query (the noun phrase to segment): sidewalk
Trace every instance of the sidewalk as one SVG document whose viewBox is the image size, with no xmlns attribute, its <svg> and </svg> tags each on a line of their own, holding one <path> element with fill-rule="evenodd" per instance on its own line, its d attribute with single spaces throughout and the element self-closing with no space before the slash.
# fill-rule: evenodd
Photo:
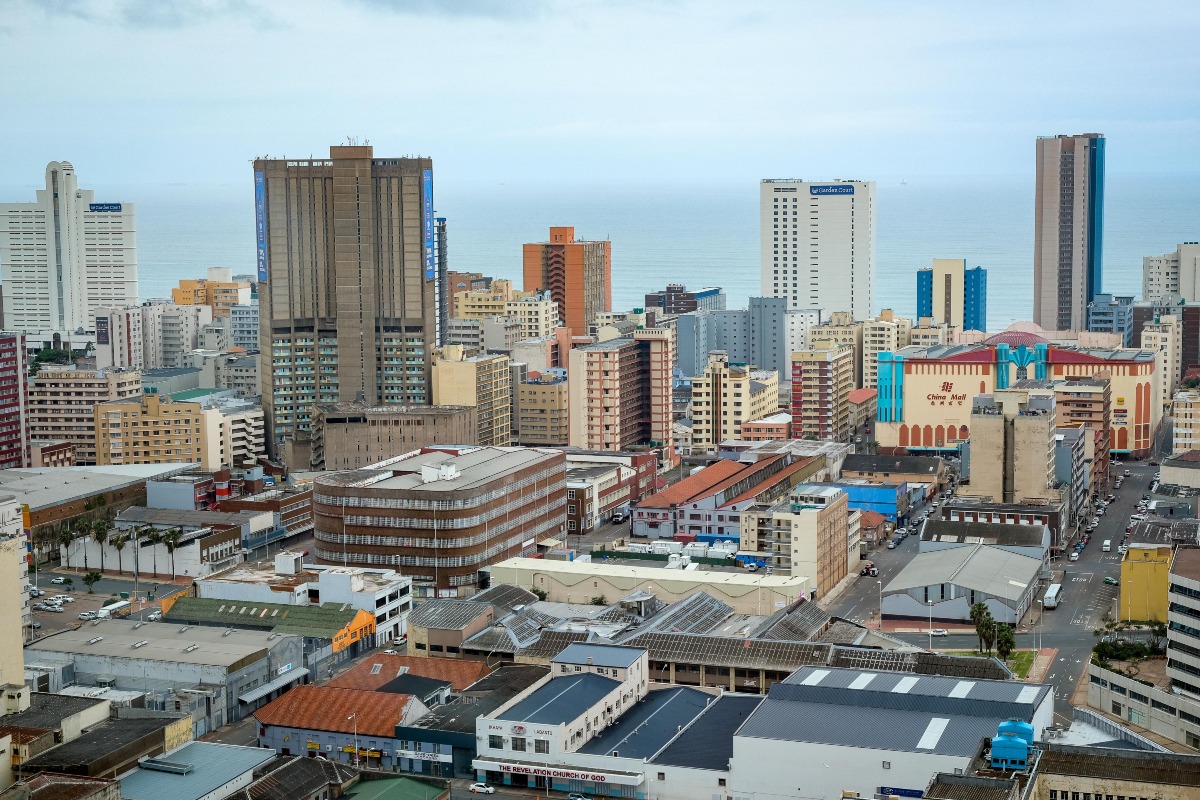
<svg viewBox="0 0 1200 800">
<path fill-rule="evenodd" d="M 1058 648 L 1044 648 L 1038 651 L 1028 673 L 1025 680 L 1032 683 L 1041 683 L 1054 663 L 1058 653 Z"/>
</svg>

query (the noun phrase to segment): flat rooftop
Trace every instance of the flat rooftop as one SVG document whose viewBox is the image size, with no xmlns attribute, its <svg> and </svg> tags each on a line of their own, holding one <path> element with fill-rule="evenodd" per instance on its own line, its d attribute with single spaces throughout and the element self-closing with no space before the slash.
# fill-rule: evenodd
<svg viewBox="0 0 1200 800">
<path fill-rule="evenodd" d="M 1196 581 L 1200 581 L 1200 548 L 1194 547 L 1180 547 L 1176 549 L 1170 572 L 1176 575 Z"/>
<path fill-rule="evenodd" d="M 442 706 L 436 707 L 412 724 L 413 728 L 461 733 L 474 737 L 476 730 L 475 720 L 479 717 L 488 715 L 549 674 L 548 668 L 529 664 L 510 664 L 501 667 L 491 674 L 473 683 L 462 692 L 462 697 Z"/>
<path fill-rule="evenodd" d="M 228 632 L 222 627 L 188 626 L 158 622 L 139 623 L 135 620 L 117 619 L 102 619 L 83 624 L 77 629 L 69 629 L 43 638 L 27 646 L 26 651 L 43 656 L 53 653 L 63 656 L 93 656 L 167 663 L 185 663 L 229 668 L 247 659 L 266 658 L 269 650 L 284 641 L 287 637 L 262 631 L 235 630 Z"/>
<path fill-rule="evenodd" d="M 614 645 L 577 643 L 569 645 L 551 663 L 566 664 L 586 664 L 604 667 L 627 669 L 637 662 L 645 652 L 642 648 L 625 647 Z"/>
<path fill-rule="evenodd" d="M 385 461 L 367 468 L 346 472 L 329 473 L 316 479 L 314 483 L 392 491 L 414 491 L 440 493 L 466 491 L 492 485 L 502 478 L 537 463 L 547 461 L 557 455 L 557 451 L 529 448 L 476 447 L 461 453 L 432 451 Z M 423 466 L 437 467 L 454 466 L 459 473 L 452 479 L 441 479 L 425 482 L 422 477 Z"/>
<path fill-rule="evenodd" d="M 199 464 L 155 465 L 82 466 L 35 468 L 13 468 L 0 470 L 0 494 L 15 496 L 19 504 L 29 504 L 31 513 L 92 496 L 183 473 L 196 468 Z"/>
<path fill-rule="evenodd" d="M 559 561 L 514 557 L 493 566 L 496 570 L 509 569 L 538 572 L 563 576 L 578 576 L 580 580 L 589 576 L 638 582 L 651 581 L 662 584 L 672 592 L 683 591 L 670 588 L 679 584 L 694 585 L 695 589 L 704 586 L 722 586 L 737 592 L 758 588 L 773 590 L 785 595 L 796 596 L 807 588 L 811 579 L 803 576 L 768 576 L 761 572 L 696 570 L 681 573 L 677 570 L 668 570 L 662 567 L 624 565 L 601 562 Z"/>
<path fill-rule="evenodd" d="M 681 727 L 689 725 L 717 699 L 714 695 L 686 687 L 650 691 L 645 698 L 626 710 L 618 720 L 580 748 L 579 752 L 592 755 L 610 756 L 616 754 L 623 758 L 645 759 L 653 756 L 677 735 Z"/>
<path fill-rule="evenodd" d="M 299 572 L 292 574 L 276 572 L 274 560 L 268 561 L 245 562 L 226 570 L 197 580 L 203 596 L 205 584 L 226 582 L 233 583 L 265 584 L 274 590 L 290 593 L 296 588 L 306 584 L 318 582 L 322 574 L 337 575 L 348 575 L 362 579 L 364 591 L 380 592 L 410 581 L 389 569 L 374 569 L 351 567 L 329 567 L 306 565 Z"/>
<path fill-rule="evenodd" d="M 191 800 L 205 797 L 241 775 L 254 770 L 275 758 L 274 750 L 201 741 L 193 741 L 181 747 L 157 757 L 156 760 L 189 765 L 193 770 L 183 774 L 139 767 L 121 778 L 121 797 L 125 800 Z"/>
<path fill-rule="evenodd" d="M 621 685 L 618 681 L 591 673 L 585 672 L 553 678 L 512 707 L 497 715 L 496 719 L 512 722 L 553 725 L 565 724 L 578 718 Z"/>
<path fill-rule="evenodd" d="M 733 735 L 750 716 L 763 700 L 762 696 L 731 693 L 726 693 L 707 705 L 704 711 L 653 759 L 653 763 L 687 768 L 726 771 L 733 754 Z"/>
</svg>

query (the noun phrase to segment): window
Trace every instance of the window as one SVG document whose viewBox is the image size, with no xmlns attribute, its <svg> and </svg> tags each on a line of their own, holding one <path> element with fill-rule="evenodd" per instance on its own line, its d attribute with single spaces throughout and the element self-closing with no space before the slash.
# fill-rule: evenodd
<svg viewBox="0 0 1200 800">
<path fill-rule="evenodd" d="M 665 773 L 663 772 L 658 772 L 657 775 L 657 780 L 661 781 L 665 781 Z"/>
<path fill-rule="evenodd" d="M 503 749 L 504 745 L 504 741 L 502 736 L 494 735 L 489 735 L 489 747 L 493 749 Z"/>
<path fill-rule="evenodd" d="M 534 739 L 534 753 L 549 754 L 549 740 L 543 739 Z"/>
<path fill-rule="evenodd" d="M 882 768 L 885 769 L 890 769 L 891 765 L 890 761 L 883 761 L 882 764 Z"/>
<path fill-rule="evenodd" d="M 511 741 L 511 750 L 518 752 L 526 752 L 526 739 L 523 737 L 513 737 Z"/>
<path fill-rule="evenodd" d="M 719 778 L 718 780 L 718 784 L 721 788 L 726 786 L 726 779 L 724 778 Z"/>
</svg>

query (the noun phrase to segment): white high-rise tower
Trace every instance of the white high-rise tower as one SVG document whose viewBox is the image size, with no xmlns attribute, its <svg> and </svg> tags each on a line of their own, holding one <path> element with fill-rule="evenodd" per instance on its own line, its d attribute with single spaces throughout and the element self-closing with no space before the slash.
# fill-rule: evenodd
<svg viewBox="0 0 1200 800">
<path fill-rule="evenodd" d="M 95 307 L 137 304 L 138 292 L 134 209 L 132 203 L 95 202 L 92 190 L 79 190 L 73 166 L 68 162 L 50 162 L 46 169 L 46 188 L 38 190 L 35 202 L 0 204 L 0 282 L 3 286 L 3 307 L 5 327 L 29 333 L 32 347 L 39 334 L 60 333 L 69 338 L 79 330 L 92 331 Z"/>
<path fill-rule="evenodd" d="M 819 308 L 827 312 L 850 311 L 856 320 L 870 318 L 873 306 L 874 237 L 874 182 L 839 180 L 825 182 L 768 179 L 760 182 L 761 290 L 764 296 L 786 298 L 789 308 Z"/>
</svg>

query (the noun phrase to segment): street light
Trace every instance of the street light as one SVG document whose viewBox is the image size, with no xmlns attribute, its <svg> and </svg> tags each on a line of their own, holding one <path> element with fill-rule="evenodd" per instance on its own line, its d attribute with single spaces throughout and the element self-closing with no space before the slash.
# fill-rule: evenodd
<svg viewBox="0 0 1200 800">
<path fill-rule="evenodd" d="M 929 625 L 928 630 L 928 638 L 929 642 L 928 649 L 932 651 L 932 609 L 933 601 L 929 600 L 927 603 L 928 615 L 929 613 L 928 622 Z"/>
<path fill-rule="evenodd" d="M 357 711 L 345 719 L 354 721 L 354 761 L 356 769 L 359 765 L 359 746 L 357 730 Z"/>
<path fill-rule="evenodd" d="M 877 579 L 877 583 L 879 592 L 879 613 L 878 628 L 881 633 L 882 631 L 882 581 Z"/>
</svg>

